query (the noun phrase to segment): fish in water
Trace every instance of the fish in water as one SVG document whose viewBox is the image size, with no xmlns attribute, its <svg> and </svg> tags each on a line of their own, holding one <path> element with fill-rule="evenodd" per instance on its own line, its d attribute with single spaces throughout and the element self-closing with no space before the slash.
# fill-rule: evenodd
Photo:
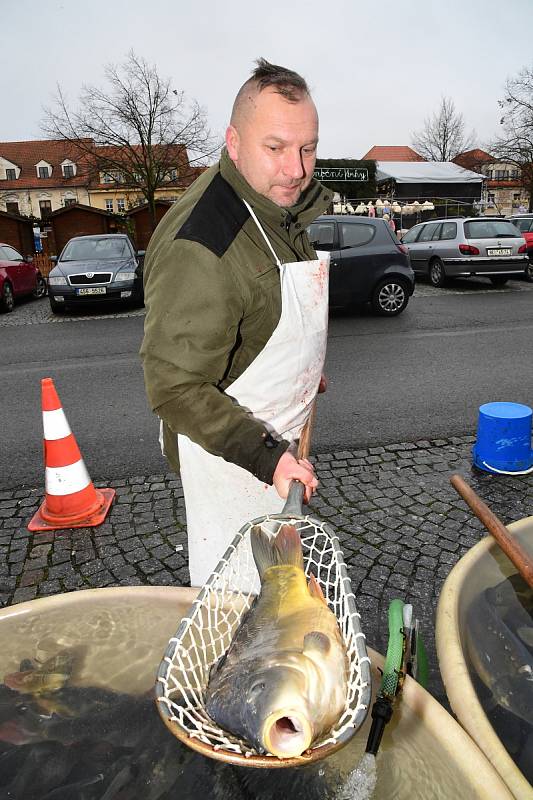
<svg viewBox="0 0 533 800">
<path fill-rule="evenodd" d="M 252 745 L 258 753 L 269 753 L 280 758 L 298 757 L 337 722 L 346 704 L 348 663 L 338 623 L 313 575 L 308 582 L 305 574 L 300 536 L 294 525 L 282 525 L 275 538 L 271 538 L 256 525 L 251 531 L 252 551 L 261 581 L 261 592 L 243 619 L 227 652 L 212 669 L 206 693 L 206 709 L 211 718 L 223 729 L 240 737 Z"/>
<path fill-rule="evenodd" d="M 467 648 L 471 663 L 475 671 L 492 694 L 494 703 L 501 706 L 533 726 L 533 653 L 530 645 L 533 622 L 528 607 L 516 586 L 505 581 L 497 586 L 484 590 L 474 601 L 468 610 L 465 631 Z"/>
<path fill-rule="evenodd" d="M 4 676 L 4 685 L 21 695 L 28 695 L 33 698 L 43 713 L 50 715 L 55 714 L 65 717 L 74 715 L 74 712 L 58 700 L 59 695 L 77 673 L 83 660 L 84 648 L 73 648 L 69 650 L 61 651 L 44 661 L 25 659 L 20 663 L 20 670 Z"/>
<path fill-rule="evenodd" d="M 67 683 L 71 676 L 74 662 L 74 655 L 67 651 L 63 651 L 42 662 L 25 659 L 20 666 L 26 668 L 4 676 L 4 682 L 7 687 L 20 693 L 29 694 L 36 696 L 56 691 L 62 688 Z"/>
</svg>

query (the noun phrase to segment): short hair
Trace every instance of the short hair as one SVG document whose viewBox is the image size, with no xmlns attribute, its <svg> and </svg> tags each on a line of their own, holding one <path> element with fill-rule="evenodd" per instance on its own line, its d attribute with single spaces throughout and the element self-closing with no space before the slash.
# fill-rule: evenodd
<svg viewBox="0 0 533 800">
<path fill-rule="evenodd" d="M 296 72 L 287 68 L 277 65 L 272 64 L 262 57 L 255 61 L 257 65 L 247 83 L 251 81 L 255 83 L 259 92 L 269 87 L 275 87 L 276 91 L 288 100 L 292 102 L 298 102 L 303 95 L 309 94 L 309 89 L 305 79 Z"/>
<path fill-rule="evenodd" d="M 297 103 L 305 97 L 310 95 L 309 88 L 304 78 L 294 71 L 281 66 L 272 64 L 262 57 L 255 61 L 257 66 L 253 71 L 251 76 L 241 87 L 235 99 L 231 116 L 232 122 L 234 122 L 246 95 L 251 91 L 259 93 L 268 88 L 273 87 L 276 92 L 285 98 L 288 102 Z"/>
</svg>

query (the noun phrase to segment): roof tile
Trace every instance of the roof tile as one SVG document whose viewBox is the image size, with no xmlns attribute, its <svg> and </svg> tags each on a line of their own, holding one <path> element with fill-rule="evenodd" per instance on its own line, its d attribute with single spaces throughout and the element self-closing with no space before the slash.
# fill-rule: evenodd
<svg viewBox="0 0 533 800">
<path fill-rule="evenodd" d="M 379 161 L 396 162 L 411 162 L 415 161 L 420 162 L 427 160 L 421 156 L 408 146 L 374 146 L 362 157 L 364 161 L 368 159 Z"/>
</svg>

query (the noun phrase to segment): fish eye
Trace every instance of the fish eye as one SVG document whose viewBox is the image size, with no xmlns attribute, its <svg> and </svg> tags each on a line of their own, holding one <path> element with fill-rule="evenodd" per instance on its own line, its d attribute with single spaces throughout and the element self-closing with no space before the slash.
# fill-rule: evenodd
<svg viewBox="0 0 533 800">
<path fill-rule="evenodd" d="M 265 688 L 265 683 L 261 681 L 255 681 L 257 682 L 253 683 L 249 690 L 250 694 L 256 694 L 264 690 Z"/>
</svg>

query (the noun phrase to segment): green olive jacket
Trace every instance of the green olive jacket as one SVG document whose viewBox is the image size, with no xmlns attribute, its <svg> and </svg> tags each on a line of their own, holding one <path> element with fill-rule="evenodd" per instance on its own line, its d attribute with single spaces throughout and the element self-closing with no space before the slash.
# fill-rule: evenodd
<svg viewBox="0 0 533 800">
<path fill-rule="evenodd" d="M 240 174 L 224 149 L 220 160 L 199 177 L 165 215 L 153 235 L 147 250 L 144 273 L 146 316 L 141 354 L 146 390 L 151 407 L 162 420 L 165 451 L 172 469 L 179 470 L 176 434 L 184 434 L 207 451 L 244 468 L 266 483 L 272 483 L 273 470 L 289 443 L 272 439 L 264 424 L 223 391 L 240 376 L 262 350 L 276 327 L 281 313 L 280 275 L 274 258 L 242 199 L 251 205 L 281 262 L 316 259 L 305 229 L 329 204 L 332 195 L 314 179 L 295 206 L 285 209 L 254 191 Z"/>
</svg>

